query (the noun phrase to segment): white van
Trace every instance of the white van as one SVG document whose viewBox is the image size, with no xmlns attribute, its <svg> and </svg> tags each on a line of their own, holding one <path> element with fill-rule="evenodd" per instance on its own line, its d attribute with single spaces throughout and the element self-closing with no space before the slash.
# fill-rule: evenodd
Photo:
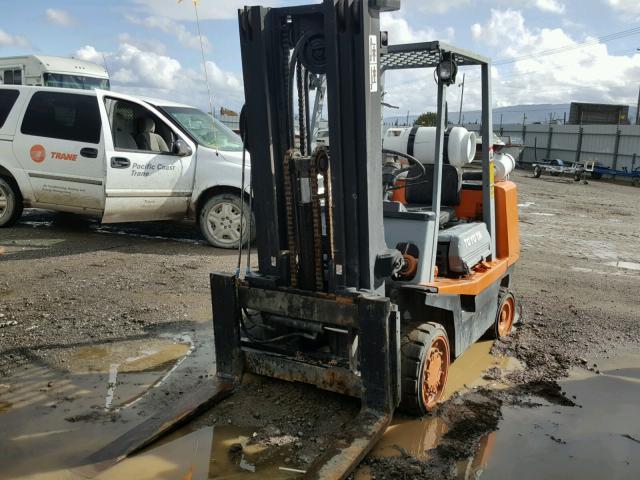
<svg viewBox="0 0 640 480">
<path fill-rule="evenodd" d="M 37 55 L 6 57 L 0 58 L 0 84 L 11 85 L 21 85 L 44 86 L 84 89 L 109 89 L 110 85 L 108 72 L 103 66 L 90 62 L 71 58 Z"/>
<path fill-rule="evenodd" d="M 0 227 L 10 225 L 20 217 L 24 206 L 97 216 L 104 223 L 192 219 L 198 221 L 203 234 L 213 246 L 235 249 L 241 240 L 246 241 L 249 220 L 248 183 L 241 195 L 242 142 L 239 136 L 209 115 L 193 107 L 160 100 L 144 99 L 108 91 L 19 86 L 0 86 Z M 241 211 L 246 221 L 241 222 Z M 248 159 L 246 173 L 249 179 Z"/>
</svg>

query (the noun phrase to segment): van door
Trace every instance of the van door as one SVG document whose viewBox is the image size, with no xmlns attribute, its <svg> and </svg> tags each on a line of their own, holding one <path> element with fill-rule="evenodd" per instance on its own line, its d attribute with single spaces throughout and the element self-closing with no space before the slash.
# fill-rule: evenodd
<svg viewBox="0 0 640 480">
<path fill-rule="evenodd" d="M 97 90 L 98 101 L 104 130 L 106 159 L 106 195 L 103 222 L 107 223 L 151 220 L 182 219 L 186 216 L 192 192 L 194 179 L 196 146 L 164 117 L 162 113 L 140 100 L 130 96 Z"/>
<path fill-rule="evenodd" d="M 104 190 L 104 147 L 101 137 L 101 122 L 96 95 L 76 93 L 64 93 L 53 91 L 35 91 L 28 102 L 21 124 L 16 130 L 13 145 L 14 155 L 28 176 L 34 191 L 35 205 L 56 210 L 86 211 L 90 213 L 99 214 L 103 208 Z"/>
</svg>

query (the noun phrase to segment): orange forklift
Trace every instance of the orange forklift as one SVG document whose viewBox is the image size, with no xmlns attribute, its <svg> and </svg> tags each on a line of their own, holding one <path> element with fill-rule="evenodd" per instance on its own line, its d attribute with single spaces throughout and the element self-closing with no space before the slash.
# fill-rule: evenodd
<svg viewBox="0 0 640 480">
<path fill-rule="evenodd" d="M 510 288 L 519 252 L 517 190 L 502 167 L 497 177 L 492 147 L 491 62 L 486 57 L 437 41 L 393 45 L 386 32 L 380 32 L 380 13 L 400 9 L 400 0 L 324 0 L 318 4 L 273 8 L 247 7 L 238 12 L 245 94 L 240 130 L 252 163 L 247 186 L 255 220 L 240 230 L 246 241 L 246 273 L 236 272 L 210 275 L 217 377 L 199 401 L 177 413 L 179 420 L 233 392 L 245 372 L 302 383 L 361 399 L 361 412 L 336 438 L 334 444 L 309 466 L 304 478 L 346 478 L 382 435 L 397 408 L 416 416 L 429 412 L 443 396 L 450 364 L 483 335 L 507 336 L 516 318 L 516 302 Z M 381 104 L 385 74 L 391 70 L 424 69 L 426 79 L 433 74 L 437 84 L 437 127 L 394 130 L 383 138 Z M 461 127 L 450 127 L 445 118 L 446 93 L 461 66 L 479 68 L 482 86 L 482 169 L 469 170 L 476 148 L 475 135 Z M 326 85 L 329 146 L 315 146 L 311 94 L 316 85 Z M 148 426 L 136 438 L 156 436 L 173 423 Z M 253 268 L 249 255 L 257 249 L 257 268 Z M 257 232 L 255 244 L 249 244 L 253 228 Z"/>
<path fill-rule="evenodd" d="M 501 162 L 497 179 L 491 141 L 492 131 L 490 59 L 437 41 L 393 45 L 379 26 L 380 13 L 400 9 L 400 0 L 325 0 L 319 4 L 277 8 L 249 7 L 239 12 L 239 21 L 245 95 L 241 132 L 251 159 L 250 189 L 254 207 L 258 269 L 247 268 L 246 275 L 219 273 L 211 275 L 217 378 L 221 385 L 238 385 L 244 372 L 304 383 L 361 399 L 362 411 L 332 449 L 316 460 L 306 473 L 308 478 L 344 478 L 384 432 L 396 407 L 417 416 L 429 412 L 442 396 L 450 364 L 483 335 L 507 336 L 516 318 L 516 304 L 510 289 L 514 266 L 519 256 L 517 191 Z M 433 74 L 437 84 L 437 126 L 432 129 L 413 128 L 394 132 L 395 142 L 381 136 L 381 106 L 385 72 L 425 68 L 425 77 Z M 468 170 L 476 149 L 475 134 L 446 124 L 446 88 L 455 83 L 458 67 L 479 67 L 482 85 L 482 170 Z M 314 145 L 310 92 L 316 84 L 325 85 L 330 147 Z M 251 238 L 248 224 L 242 234 Z"/>
</svg>

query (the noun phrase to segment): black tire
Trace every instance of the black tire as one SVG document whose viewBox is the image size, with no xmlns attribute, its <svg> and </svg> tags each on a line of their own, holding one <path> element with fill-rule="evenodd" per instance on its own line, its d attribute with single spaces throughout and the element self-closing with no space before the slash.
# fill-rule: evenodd
<svg viewBox="0 0 640 480">
<path fill-rule="evenodd" d="M 576 171 L 574 174 L 574 180 L 575 182 L 579 182 L 581 179 L 582 181 L 583 173 L 582 171 Z"/>
<path fill-rule="evenodd" d="M 420 416 L 427 414 L 442 397 L 446 384 L 451 357 L 448 337 L 446 331 L 442 325 L 430 322 L 420 325 L 401 338 L 401 373 L 402 377 L 401 390 L 401 400 L 399 408 L 404 412 L 408 414 Z M 443 377 L 437 389 L 438 393 L 433 401 L 427 403 L 423 394 L 423 387 L 426 371 L 429 366 L 429 352 L 436 342 L 436 349 L 440 348 L 441 338 L 446 346 L 446 354 L 440 355 L 443 367 L 442 371 Z"/>
<path fill-rule="evenodd" d="M 4 177 L 0 177 L 0 227 L 8 227 L 16 223 L 21 216 L 23 211 L 23 198 L 15 182 L 8 178 Z"/>
<path fill-rule="evenodd" d="M 517 306 L 514 295 L 506 288 L 501 287 L 499 291 L 498 300 L 498 307 L 495 320 L 493 324 L 488 331 L 486 338 L 491 339 L 495 339 L 510 335 L 513 326 L 516 322 L 517 316 Z M 511 317 L 508 322 L 508 326 L 505 328 L 504 324 L 501 320 L 504 309 L 508 307 L 510 303 Z"/>
<path fill-rule="evenodd" d="M 250 210 L 249 203 L 238 195 L 230 193 L 215 195 L 206 200 L 199 213 L 199 225 L 202 233 L 208 242 L 212 245 L 219 248 L 235 249 L 239 247 L 240 240 L 244 246 L 248 241 L 249 223 L 251 220 L 251 240 L 255 240 L 255 224 Z M 240 211 L 244 216 L 242 236 L 240 235 Z"/>
<path fill-rule="evenodd" d="M 540 177 L 542 174 L 542 168 L 538 166 L 535 166 L 533 170 L 533 176 L 536 178 L 540 178 Z"/>
</svg>

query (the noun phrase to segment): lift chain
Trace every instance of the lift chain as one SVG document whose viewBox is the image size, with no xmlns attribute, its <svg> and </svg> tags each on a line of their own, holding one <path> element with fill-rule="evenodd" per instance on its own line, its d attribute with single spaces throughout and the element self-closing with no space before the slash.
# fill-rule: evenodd
<svg viewBox="0 0 640 480">
<path fill-rule="evenodd" d="M 321 222 L 320 199 L 318 192 L 318 179 L 317 156 L 314 155 L 310 164 L 310 169 L 309 173 L 310 177 L 313 227 L 313 232 L 315 273 L 316 291 L 324 291 L 324 270 L 322 254 L 322 229 Z"/>
<path fill-rule="evenodd" d="M 297 287 L 296 242 L 294 224 L 293 197 L 292 184 L 291 180 L 292 172 L 290 166 L 290 161 L 294 151 L 291 149 L 286 152 L 283 163 L 284 173 L 284 190 L 287 225 L 287 236 L 289 252 L 289 258 L 291 285 L 292 289 Z"/>
</svg>

